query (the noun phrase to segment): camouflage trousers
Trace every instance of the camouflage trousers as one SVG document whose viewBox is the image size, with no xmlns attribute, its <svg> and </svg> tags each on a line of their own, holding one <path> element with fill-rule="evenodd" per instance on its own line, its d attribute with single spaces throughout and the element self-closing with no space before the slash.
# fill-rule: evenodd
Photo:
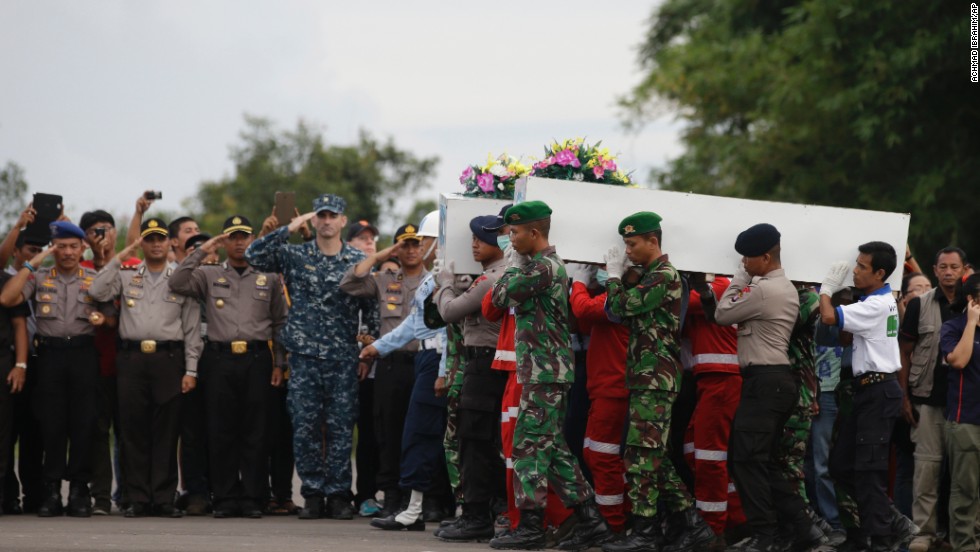
<svg viewBox="0 0 980 552">
<path fill-rule="evenodd" d="M 546 505 L 549 485 L 565 506 L 572 507 L 592 497 L 594 493 L 584 477 L 577 459 L 570 451 L 564 436 L 562 426 L 567 407 L 566 400 L 570 384 L 527 384 L 523 386 L 520 405 L 515 424 L 512 457 L 513 461 L 515 506 L 520 509 L 543 509 Z"/>
<path fill-rule="evenodd" d="M 678 512 L 691 508 L 694 504 L 692 496 L 679 477 L 673 464 L 668 457 L 667 445 L 668 441 L 672 404 L 677 395 L 675 392 L 656 390 L 632 390 L 629 398 L 627 435 L 624 456 L 628 494 L 635 515 L 646 517 L 656 516 L 660 500 L 669 512 Z"/>
<path fill-rule="evenodd" d="M 786 422 L 776 453 L 777 464 L 783 472 L 786 480 L 797 488 L 799 496 L 809 504 L 805 486 L 805 476 L 804 465 L 806 456 L 807 446 L 813 418 L 812 406 L 814 402 L 814 397 L 806 385 L 800 385 L 799 399 Z"/>
<path fill-rule="evenodd" d="M 345 361 L 327 360 L 299 354 L 291 354 L 287 404 L 293 427 L 293 446 L 297 473 L 301 481 L 301 493 L 303 497 L 325 496 L 336 493 L 350 492 L 352 481 L 351 458 L 354 425 L 357 413 L 358 382 L 356 370 L 356 357 Z"/>
<path fill-rule="evenodd" d="M 462 502 L 462 482 L 460 466 L 460 448 L 459 439 L 457 434 L 461 384 L 449 386 L 447 396 L 447 419 L 446 430 L 443 441 L 448 477 L 456 502 Z"/>
</svg>

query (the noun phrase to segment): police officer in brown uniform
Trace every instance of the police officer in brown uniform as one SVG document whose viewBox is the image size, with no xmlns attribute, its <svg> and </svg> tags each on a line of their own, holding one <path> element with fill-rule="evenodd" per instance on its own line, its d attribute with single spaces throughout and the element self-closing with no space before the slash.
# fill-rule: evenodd
<svg viewBox="0 0 980 552">
<path fill-rule="evenodd" d="M 398 326 L 411 312 L 412 299 L 422 280 L 427 274 L 422 261 L 421 238 L 416 235 L 417 227 L 407 223 L 396 231 L 394 245 L 369 256 L 347 271 L 340 284 L 341 291 L 356 297 L 377 297 L 380 310 L 380 335 L 384 336 Z M 378 517 L 385 517 L 398 511 L 403 499 L 399 485 L 403 427 L 413 386 L 415 355 L 419 348 L 418 341 L 412 340 L 397 351 L 378 361 L 375 374 L 375 434 L 379 448 L 377 485 L 385 494 L 385 506 Z M 393 256 L 397 256 L 402 264 L 400 270 L 371 273 L 371 268 Z"/>
<path fill-rule="evenodd" d="M 197 382 L 197 367 L 202 348 L 200 332 L 200 308 L 197 302 L 172 292 L 167 284 L 175 269 L 168 265 L 169 236 L 166 223 L 158 218 L 150 218 L 141 224 L 141 238 L 116 255 L 98 275 L 92 285 L 91 293 L 97 300 L 110 301 L 118 298 L 120 302 L 118 356 L 118 393 L 122 445 L 123 481 L 130 504 L 125 513 L 125 517 L 141 517 L 152 513 L 164 517 L 179 517 L 183 514 L 173 504 L 178 481 L 177 444 L 180 429 L 181 395 L 195 389 Z M 138 245 L 143 249 L 144 263 L 122 270 L 121 260 L 129 257 Z"/>
<path fill-rule="evenodd" d="M 253 240 L 253 230 L 248 218 L 234 215 L 225 221 L 222 234 L 207 241 L 182 261 L 168 283 L 172 291 L 203 302 L 208 323 L 208 339 L 201 364 L 207 416 L 210 480 L 215 504 L 214 516 L 220 518 L 240 515 L 251 518 L 263 517 L 261 507 L 268 498 L 268 437 L 274 387 L 282 386 L 285 351 L 278 343 L 278 332 L 286 322 L 287 308 L 279 275 L 255 271 L 244 258 L 245 252 Z M 226 250 L 227 258 L 222 264 L 202 266 L 203 261 L 220 245 Z"/>
<path fill-rule="evenodd" d="M 59 221 L 51 224 L 52 246 L 29 261 L 3 286 L 0 303 L 7 308 L 32 299 L 36 316 L 37 385 L 34 400 L 35 415 L 40 427 L 45 455 L 42 474 L 47 493 L 38 511 L 40 517 L 60 516 L 63 512 L 60 483 L 66 478 L 70 483 L 68 514 L 75 517 L 91 516 L 90 482 L 92 475 L 92 439 L 95 431 L 99 374 L 98 356 L 94 343 L 95 328 L 116 315 L 110 303 L 97 303 L 90 291 L 96 271 L 79 266 L 84 250 L 84 232 L 71 222 Z M 46 257 L 53 254 L 56 263 L 51 268 L 39 268 Z M 69 439 L 71 450 L 66 470 Z"/>
<path fill-rule="evenodd" d="M 782 268 L 780 253 L 780 232 L 771 224 L 758 224 L 740 233 L 736 240 L 735 249 L 742 257 L 742 264 L 716 306 L 711 293 L 701 297 L 709 315 L 714 306 L 714 321 L 723 325 L 738 324 L 738 358 L 743 378 L 740 403 L 735 415 L 731 437 L 732 470 L 752 536 L 728 549 L 743 552 L 767 552 L 776 550 L 775 537 L 777 524 L 792 524 L 796 529 L 798 539 L 806 539 L 812 526 L 804 511 L 804 502 L 776 464 L 775 453 L 786 422 L 798 399 L 798 382 L 790 369 L 788 353 L 789 342 L 799 311 L 799 295 Z"/>
</svg>

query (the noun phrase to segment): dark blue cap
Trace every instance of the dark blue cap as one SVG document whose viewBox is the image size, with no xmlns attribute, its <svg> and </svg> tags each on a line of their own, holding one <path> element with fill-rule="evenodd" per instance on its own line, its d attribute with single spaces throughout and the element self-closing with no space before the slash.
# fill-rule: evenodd
<svg viewBox="0 0 980 552">
<path fill-rule="evenodd" d="M 507 204 L 501 208 L 499 214 L 495 217 L 490 217 L 494 219 L 492 222 L 483 226 L 483 230 L 496 233 L 506 224 L 504 220 L 504 216 L 506 212 L 514 204 Z"/>
<path fill-rule="evenodd" d="M 473 235 L 483 242 L 498 248 L 497 238 L 497 231 L 488 229 L 488 226 L 493 225 L 498 217 L 491 215 L 477 216 L 471 220 L 469 225 Z"/>
<path fill-rule="evenodd" d="M 735 244 L 736 251 L 743 256 L 748 257 L 757 257 L 763 255 L 780 243 L 780 233 L 773 225 L 766 223 L 760 223 L 749 228 L 738 235 Z"/>
<path fill-rule="evenodd" d="M 335 213 L 339 215 L 344 213 L 346 206 L 346 201 L 340 196 L 332 194 L 322 194 L 322 195 L 313 200 L 313 208 L 314 212 L 319 213 L 326 210 Z"/>
<path fill-rule="evenodd" d="M 84 240 L 86 236 L 85 232 L 75 224 L 67 221 L 57 221 L 50 224 L 51 240 L 63 238 L 76 238 Z"/>
</svg>

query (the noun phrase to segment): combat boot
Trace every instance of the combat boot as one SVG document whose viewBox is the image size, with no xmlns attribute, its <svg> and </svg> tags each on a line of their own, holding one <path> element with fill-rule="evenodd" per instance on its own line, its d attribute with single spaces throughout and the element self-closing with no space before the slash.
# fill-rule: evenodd
<svg viewBox="0 0 980 552">
<path fill-rule="evenodd" d="M 517 529 L 508 533 L 501 535 L 490 540 L 490 547 L 494 549 L 513 550 L 539 550 L 545 546 L 545 532 L 543 526 L 543 511 L 538 509 L 520 511 L 520 521 Z"/>
<path fill-rule="evenodd" d="M 468 503 L 463 505 L 463 512 L 456 523 L 441 527 L 436 536 L 446 541 L 465 542 L 485 542 L 494 537 L 494 526 L 488 503 L 482 503 L 474 504 Z"/>
<path fill-rule="evenodd" d="M 92 516 L 92 501 L 88 484 L 83 483 L 71 482 L 70 487 L 67 511 L 68 516 L 73 517 L 81 517 L 86 518 Z"/>
<path fill-rule="evenodd" d="M 304 507 L 300 509 L 298 516 L 301 519 L 321 519 L 324 515 L 325 505 L 323 496 L 312 496 L 310 497 L 306 497 Z"/>
<path fill-rule="evenodd" d="M 603 544 L 601 549 L 605 552 L 658 552 L 665 541 L 664 540 L 660 516 L 648 517 L 636 515 L 633 519 L 633 529 L 629 535 L 622 535 L 617 539 Z"/>
<path fill-rule="evenodd" d="M 829 539 L 817 525 L 811 524 L 810 523 L 805 533 L 798 534 L 792 543 L 792 550 L 795 552 L 803 552 L 818 547 L 829 544 Z"/>
<path fill-rule="evenodd" d="M 661 549 L 665 552 L 690 552 L 704 550 L 710 547 L 715 540 L 715 533 L 711 528 L 701 517 L 694 508 L 689 508 L 683 511 L 672 513 L 668 518 L 668 524 L 679 529 L 679 534 Z"/>
<path fill-rule="evenodd" d="M 61 484 L 59 480 L 58 482 L 51 482 L 46 484 L 46 492 L 45 496 L 37 510 L 38 517 L 53 517 L 63 515 L 63 507 L 61 493 Z"/>
<path fill-rule="evenodd" d="M 778 552 L 782 549 L 777 548 L 773 541 L 772 537 L 760 535 L 754 535 L 726 548 L 724 552 Z"/>
<path fill-rule="evenodd" d="M 911 541 L 913 537 L 919 534 L 920 528 L 911 520 L 900 512 L 892 505 L 890 509 L 892 516 L 889 535 L 889 544 L 896 550 L 903 545 L 907 544 Z"/>
<path fill-rule="evenodd" d="M 558 543 L 558 549 L 576 551 L 583 550 L 603 543 L 612 538 L 612 533 L 598 509 L 594 498 L 590 498 L 576 506 L 575 511 L 578 521 L 569 537 Z"/>
</svg>

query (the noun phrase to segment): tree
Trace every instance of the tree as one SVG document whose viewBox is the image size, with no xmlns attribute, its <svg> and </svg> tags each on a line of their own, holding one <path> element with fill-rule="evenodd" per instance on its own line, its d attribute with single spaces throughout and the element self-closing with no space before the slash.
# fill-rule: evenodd
<svg viewBox="0 0 980 552">
<path fill-rule="evenodd" d="M 26 195 L 28 188 L 23 169 L 14 162 L 9 161 L 0 171 L 0 221 L 3 227 L 3 234 L 6 235 L 17 220 L 27 204 Z"/>
<path fill-rule="evenodd" d="M 398 198 L 422 190 L 439 160 L 435 157 L 419 158 L 397 147 L 391 139 L 381 143 L 363 130 L 354 145 L 326 145 L 321 128 L 300 121 L 293 131 L 280 131 L 268 119 L 245 116 L 245 128 L 240 134 L 241 144 L 232 146 L 230 155 L 235 165 L 235 175 L 202 183 L 193 204 L 189 206 L 203 228 L 218 230 L 225 219 L 233 214 L 246 215 L 257 228 L 272 211 L 276 191 L 292 191 L 296 193 L 296 203 L 301 213 L 309 211 L 314 198 L 323 193 L 334 193 L 346 198 L 348 216 L 378 221 L 382 213 L 391 213 Z"/>
<path fill-rule="evenodd" d="M 967 5 L 953 2 L 870 0 L 667 0 L 655 11 L 639 56 L 645 78 L 622 99 L 627 126 L 637 126 L 673 106 L 688 123 L 682 135 L 687 151 L 651 176 L 663 189 L 911 213 L 910 240 L 921 258 L 952 242 L 980 255 L 980 204 L 972 198 L 980 168 L 980 111 L 969 78 L 969 14 Z"/>
</svg>

